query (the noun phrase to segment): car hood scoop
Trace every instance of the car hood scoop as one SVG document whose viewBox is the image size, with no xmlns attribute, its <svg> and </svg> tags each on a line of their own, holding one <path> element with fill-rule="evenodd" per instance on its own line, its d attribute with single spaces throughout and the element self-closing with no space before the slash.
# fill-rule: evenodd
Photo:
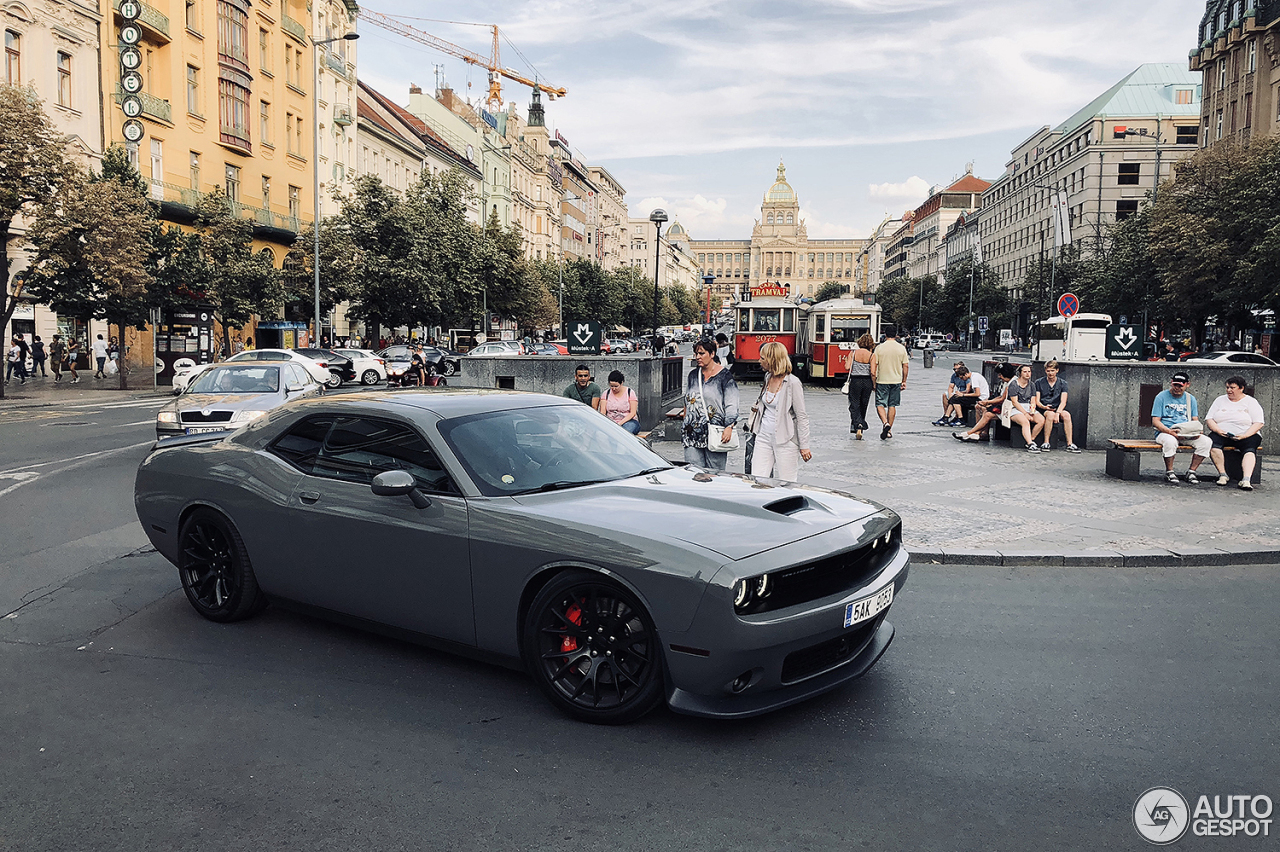
<svg viewBox="0 0 1280 852">
<path fill-rule="evenodd" d="M 792 483 L 784 485 L 733 474 L 710 474 L 679 468 L 630 479 L 518 498 L 524 505 L 553 507 L 556 517 L 659 539 L 665 537 L 697 545 L 735 561 L 855 522 L 883 509 L 879 504 L 820 487 Z"/>
</svg>

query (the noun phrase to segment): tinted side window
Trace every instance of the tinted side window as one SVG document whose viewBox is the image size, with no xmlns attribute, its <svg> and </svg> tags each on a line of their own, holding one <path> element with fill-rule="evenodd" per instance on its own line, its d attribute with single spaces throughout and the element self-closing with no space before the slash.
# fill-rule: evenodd
<svg viewBox="0 0 1280 852">
<path fill-rule="evenodd" d="M 279 438 L 269 447 L 269 451 L 306 473 L 311 473 L 335 418 L 331 416 L 323 416 L 304 419 Z"/>
<path fill-rule="evenodd" d="M 404 470 L 412 474 L 423 491 L 442 493 L 457 493 L 433 451 L 416 431 L 402 424 L 365 418 L 342 417 L 337 420 L 313 469 L 313 475 L 370 485 L 376 475 L 387 470 Z"/>
<path fill-rule="evenodd" d="M 279 352 L 258 352 L 256 356 L 255 360 L 266 361 L 290 361 L 291 359 L 288 354 Z"/>
</svg>

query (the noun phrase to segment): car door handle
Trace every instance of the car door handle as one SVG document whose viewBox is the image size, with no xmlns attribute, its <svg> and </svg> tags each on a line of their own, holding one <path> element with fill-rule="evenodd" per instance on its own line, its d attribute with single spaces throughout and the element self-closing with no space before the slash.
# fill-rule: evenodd
<svg viewBox="0 0 1280 852">
<path fill-rule="evenodd" d="M 308 504 L 313 504 L 319 501 L 321 495 L 318 492 L 304 491 L 299 493 L 299 498 L 301 502 Z"/>
</svg>

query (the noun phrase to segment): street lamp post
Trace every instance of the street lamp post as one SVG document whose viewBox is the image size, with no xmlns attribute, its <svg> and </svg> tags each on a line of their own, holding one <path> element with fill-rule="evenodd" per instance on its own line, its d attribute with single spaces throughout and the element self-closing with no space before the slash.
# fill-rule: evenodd
<svg viewBox="0 0 1280 852">
<path fill-rule="evenodd" d="M 353 41 L 359 38 L 359 33 L 350 32 L 341 36 L 318 40 L 313 38 L 313 104 L 314 108 L 313 121 L 313 192 L 314 214 L 313 226 L 314 236 L 314 309 L 315 335 L 314 346 L 319 346 L 321 337 L 320 293 L 320 232 L 321 216 L 319 158 L 320 137 L 319 120 L 319 47 L 340 40 Z"/>
<path fill-rule="evenodd" d="M 649 219 L 656 227 L 655 252 L 655 279 L 653 313 L 653 328 L 654 354 L 660 357 L 661 353 L 657 344 L 658 338 L 659 299 L 660 259 L 660 245 L 662 224 L 669 220 L 665 210 L 659 208 L 651 212 Z"/>
</svg>

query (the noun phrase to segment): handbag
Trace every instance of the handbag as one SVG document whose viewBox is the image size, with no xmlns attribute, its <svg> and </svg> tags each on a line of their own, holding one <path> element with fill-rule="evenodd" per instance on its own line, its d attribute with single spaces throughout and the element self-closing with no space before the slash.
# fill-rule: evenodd
<svg viewBox="0 0 1280 852">
<path fill-rule="evenodd" d="M 735 424 L 727 424 L 717 429 L 711 422 L 711 418 L 705 400 L 701 367 L 697 371 L 699 383 L 699 396 L 708 424 L 707 450 L 711 452 L 729 452 L 739 448 L 739 430 L 734 429 L 728 441 L 722 440 L 723 429 Z"/>
<path fill-rule="evenodd" d="M 1189 421 L 1181 423 L 1175 424 L 1172 428 L 1177 437 L 1197 437 L 1203 435 L 1203 424 L 1198 421 Z"/>
<path fill-rule="evenodd" d="M 841 388 L 841 393 L 846 395 L 850 393 L 851 374 L 847 376 L 847 377 L 845 382 Z"/>
<path fill-rule="evenodd" d="M 757 432 L 762 421 L 763 413 L 762 402 L 765 385 L 762 385 L 761 391 L 757 399 L 751 408 L 746 427 L 749 436 L 748 441 L 749 445 L 753 443 L 752 439 Z"/>
</svg>

